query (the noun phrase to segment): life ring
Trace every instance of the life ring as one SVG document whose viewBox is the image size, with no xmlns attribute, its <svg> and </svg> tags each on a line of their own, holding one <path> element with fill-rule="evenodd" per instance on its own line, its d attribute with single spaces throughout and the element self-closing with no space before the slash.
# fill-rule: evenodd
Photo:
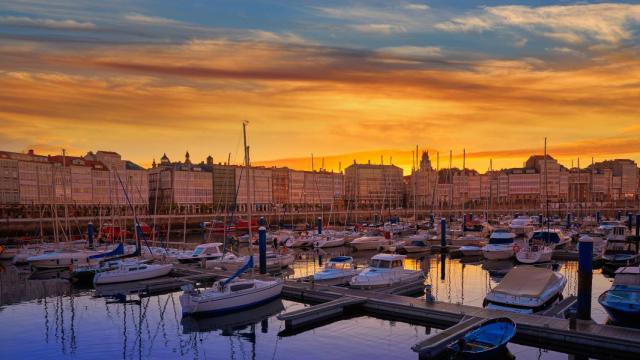
<svg viewBox="0 0 640 360">
<path fill-rule="evenodd" d="M 514 244 L 513 247 L 513 249 L 514 253 L 518 253 L 520 250 L 520 246 L 518 244 Z"/>
</svg>

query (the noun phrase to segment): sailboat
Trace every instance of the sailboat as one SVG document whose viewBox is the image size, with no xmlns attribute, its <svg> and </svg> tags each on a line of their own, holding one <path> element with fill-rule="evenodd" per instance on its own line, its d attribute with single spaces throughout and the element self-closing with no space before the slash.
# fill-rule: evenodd
<svg viewBox="0 0 640 360">
<path fill-rule="evenodd" d="M 214 283 L 212 287 L 201 290 L 196 290 L 187 286 L 184 292 L 180 297 L 183 315 L 210 314 L 224 314 L 264 304 L 280 296 L 284 283 L 280 280 L 238 279 L 240 275 L 250 269 L 253 273 L 254 264 L 252 251 L 254 247 L 250 244 L 251 255 L 249 255 L 247 263 L 228 279 Z M 245 164 L 247 176 L 247 186 L 250 190 L 249 172 L 250 166 L 248 148 L 246 144 L 246 121 L 243 125 L 243 133 L 245 149 Z M 251 220 L 251 205 L 250 191 L 247 191 L 247 205 L 249 222 Z M 251 228 L 248 233 L 251 234 Z"/>
</svg>

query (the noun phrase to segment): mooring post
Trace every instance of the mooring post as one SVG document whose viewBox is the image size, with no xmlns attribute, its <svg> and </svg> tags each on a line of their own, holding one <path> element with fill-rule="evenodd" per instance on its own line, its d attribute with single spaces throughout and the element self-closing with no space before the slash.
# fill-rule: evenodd
<svg viewBox="0 0 640 360">
<path fill-rule="evenodd" d="M 577 315 L 578 319 L 585 320 L 591 319 L 592 278 L 592 267 L 593 245 L 593 239 L 588 236 L 584 236 L 579 239 L 579 243 L 578 286 L 578 292 Z"/>
<path fill-rule="evenodd" d="M 201 238 L 204 242 L 205 239 L 205 224 L 206 223 L 202 222 L 198 224 L 200 229 Z"/>
<path fill-rule="evenodd" d="M 89 249 L 93 249 L 94 247 L 93 243 L 94 241 L 94 226 L 92 222 L 89 222 L 87 226 L 88 242 Z"/>
<path fill-rule="evenodd" d="M 616 216 L 616 220 L 619 221 L 621 220 L 622 212 L 621 210 L 618 210 Z"/>
<path fill-rule="evenodd" d="M 441 250 L 440 248 L 441 252 L 442 253 L 446 251 L 447 242 L 446 244 L 446 220 L 445 218 L 441 218 Z"/>
<path fill-rule="evenodd" d="M 596 218 L 597 224 L 600 224 L 601 220 L 601 214 L 599 210 L 597 213 L 596 211 Z"/>
<path fill-rule="evenodd" d="M 566 228 L 569 229 L 571 228 L 572 219 L 571 218 L 571 213 L 567 213 L 566 222 Z"/>
<path fill-rule="evenodd" d="M 316 222 L 318 234 L 321 235 L 322 233 L 322 222 L 323 222 L 321 217 L 318 217 Z"/>
<path fill-rule="evenodd" d="M 465 231 L 466 231 L 467 225 L 467 214 L 465 213 L 463 213 L 463 223 L 462 230 Z"/>
<path fill-rule="evenodd" d="M 636 214 L 635 232 L 636 239 L 640 237 L 640 213 Z"/>
<path fill-rule="evenodd" d="M 628 230 L 631 232 L 633 228 L 633 215 L 630 211 L 627 215 L 628 221 Z"/>
<path fill-rule="evenodd" d="M 259 266 L 261 274 L 267 274 L 266 248 L 266 232 L 265 221 L 262 216 L 259 220 L 258 238 L 259 242 Z"/>
</svg>

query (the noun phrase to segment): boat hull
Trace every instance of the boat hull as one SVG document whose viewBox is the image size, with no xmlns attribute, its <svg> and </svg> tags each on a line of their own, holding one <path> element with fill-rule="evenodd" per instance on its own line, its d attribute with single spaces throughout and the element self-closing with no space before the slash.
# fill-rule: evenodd
<svg viewBox="0 0 640 360">
<path fill-rule="evenodd" d="M 615 305 L 609 302 L 607 298 L 611 290 L 609 290 L 600 295 L 598 301 L 608 314 L 610 319 L 616 324 L 623 325 L 630 325 L 636 327 L 640 326 L 640 305 L 637 300 Z M 627 299 L 631 301 L 631 298 Z"/>
<path fill-rule="evenodd" d="M 190 300 L 190 295 L 186 293 L 180 296 L 180 300 L 182 307 L 183 316 L 190 315 L 221 315 L 239 311 L 245 309 L 263 305 L 281 296 L 283 283 L 279 281 L 273 281 L 273 284 L 263 287 L 249 293 L 237 294 L 229 294 L 229 296 L 194 302 Z"/>
<path fill-rule="evenodd" d="M 134 271 L 129 273 L 117 272 L 108 272 L 110 271 L 95 274 L 93 282 L 97 285 L 120 283 L 145 280 L 168 275 L 173 269 L 173 264 L 167 264 L 165 265 L 159 265 L 155 266 L 151 265 L 144 271 Z"/>
</svg>

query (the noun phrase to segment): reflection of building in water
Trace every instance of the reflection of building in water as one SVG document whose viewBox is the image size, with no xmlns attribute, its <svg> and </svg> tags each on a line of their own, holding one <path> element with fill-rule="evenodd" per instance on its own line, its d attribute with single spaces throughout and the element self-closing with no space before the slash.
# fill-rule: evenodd
<svg viewBox="0 0 640 360">
<path fill-rule="evenodd" d="M 56 278 L 45 280 L 29 280 L 31 272 L 20 272 L 15 266 L 9 265 L 4 267 L 4 271 L 0 276 L 0 306 L 15 304 L 23 302 L 42 299 L 49 296 L 64 295 L 70 294 L 71 290 L 71 285 L 67 280 Z M 45 274 L 51 276 L 56 276 L 56 272 L 49 272 Z M 43 275 L 46 273 L 33 273 L 36 275 Z"/>
</svg>

